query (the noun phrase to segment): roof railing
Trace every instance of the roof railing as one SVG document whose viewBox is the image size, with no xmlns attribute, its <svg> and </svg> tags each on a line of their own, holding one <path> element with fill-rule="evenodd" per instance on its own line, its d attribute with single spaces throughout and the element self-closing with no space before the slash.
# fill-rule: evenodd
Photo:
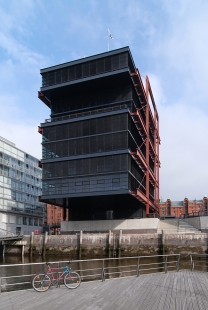
<svg viewBox="0 0 208 310">
<path fill-rule="evenodd" d="M 64 115 L 65 116 L 54 117 L 49 119 L 45 119 L 45 123 L 52 122 L 61 121 L 69 119 L 73 119 L 74 118 L 87 116 L 99 114 L 99 113 L 115 111 L 120 110 L 126 108 L 128 108 L 128 105 L 126 104 L 119 104 L 121 105 L 112 106 L 114 107 L 109 107 L 101 109 L 92 110 L 84 112 L 72 114 Z"/>
</svg>

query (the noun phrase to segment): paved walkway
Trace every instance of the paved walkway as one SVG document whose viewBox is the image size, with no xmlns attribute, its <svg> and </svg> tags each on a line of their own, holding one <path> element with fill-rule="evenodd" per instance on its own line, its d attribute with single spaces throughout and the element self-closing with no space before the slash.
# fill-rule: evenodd
<svg viewBox="0 0 208 310">
<path fill-rule="evenodd" d="M 208 273 L 202 272 L 180 271 L 174 272 L 145 275 L 138 277 L 131 277 L 107 280 L 103 282 L 98 281 L 94 282 L 82 283 L 81 286 L 74 290 L 69 290 L 63 286 L 56 288 L 52 287 L 48 291 L 39 293 L 33 290 L 28 290 L 3 293 L 0 296 L 0 309 L 5 310 L 31 310 L 35 309 L 54 310 L 82 310 L 96 310 L 100 309 L 109 310 L 118 310 L 122 309 L 127 310 L 196 310 L 208 310 Z"/>
</svg>

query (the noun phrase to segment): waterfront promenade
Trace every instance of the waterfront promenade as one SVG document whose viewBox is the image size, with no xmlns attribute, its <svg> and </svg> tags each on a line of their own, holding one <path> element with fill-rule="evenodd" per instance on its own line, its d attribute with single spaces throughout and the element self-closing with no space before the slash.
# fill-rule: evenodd
<svg viewBox="0 0 208 310">
<path fill-rule="evenodd" d="M 5 310 L 29 310 L 38 309 L 53 310 L 57 309 L 66 310 L 76 310 L 80 309 L 89 310 L 96 310 L 100 309 L 107 310 L 118 310 L 122 309 L 135 310 L 208 310 L 208 273 L 204 272 L 193 272 L 186 270 L 176 272 L 160 273 L 154 274 L 142 275 L 138 277 L 129 277 L 106 280 L 105 282 L 97 281 L 81 283 L 81 286 L 74 290 L 69 290 L 63 286 L 59 288 L 51 288 L 47 291 L 42 293 L 35 292 L 33 289 L 3 293 L 0 296 L 0 309 Z"/>
</svg>

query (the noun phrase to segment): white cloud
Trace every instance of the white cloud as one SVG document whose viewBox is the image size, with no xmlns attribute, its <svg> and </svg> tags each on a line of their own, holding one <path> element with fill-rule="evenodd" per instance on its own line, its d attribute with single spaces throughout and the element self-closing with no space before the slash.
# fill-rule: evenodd
<svg viewBox="0 0 208 310">
<path fill-rule="evenodd" d="M 38 128 L 39 122 L 32 118 L 28 118 L 23 120 L 21 116 L 22 112 L 22 109 L 18 107 L 18 97 L 10 95 L 0 96 L 1 118 L 1 123 L 0 136 L 16 144 L 16 147 L 38 158 L 41 158 L 41 142 L 42 136 L 38 132 Z"/>
<path fill-rule="evenodd" d="M 207 190 L 207 169 L 206 165 L 208 156 L 208 151 L 206 143 L 206 137 L 208 130 L 208 116 L 206 115 L 199 109 L 194 107 L 187 108 L 187 107 L 179 103 L 172 106 L 167 106 L 160 110 L 160 119 L 162 119 L 160 126 L 161 138 L 162 142 L 161 147 L 161 193 L 164 197 L 164 193 L 173 200 L 182 199 L 186 196 L 191 199 L 203 197 Z"/>
<path fill-rule="evenodd" d="M 2 33 L 0 33 L 0 46 L 7 51 L 8 55 L 12 57 L 13 59 L 18 60 L 21 64 L 22 65 L 27 68 L 28 71 L 35 68 L 38 68 L 43 65 L 46 61 L 45 57 L 38 53 L 34 52 L 30 50 L 25 46 L 16 41 L 13 37 L 7 36 Z"/>
<path fill-rule="evenodd" d="M 207 169 L 206 165 L 208 156 L 208 151 L 206 143 L 208 128 L 208 115 L 203 112 L 199 107 L 185 104 L 187 102 L 180 101 L 176 102 L 172 105 L 167 105 L 167 98 L 164 96 L 161 82 L 158 77 L 150 74 L 149 76 L 159 114 L 160 124 L 160 136 L 161 140 L 160 151 L 160 159 L 161 163 L 160 176 L 160 194 L 165 199 L 169 198 L 173 200 L 182 200 L 185 196 L 191 199 L 197 198 L 200 199 L 208 192 L 208 179 L 206 171 Z"/>
<path fill-rule="evenodd" d="M 37 126 L 33 126 L 28 124 L 19 124 L 21 123 L 7 124 L 9 123 L 3 121 L 1 124 L 2 127 L 0 132 L 2 137 L 12 142 L 16 145 L 16 147 L 39 159 L 43 158 L 42 157 L 41 144 L 42 138 L 41 134 L 39 134 L 37 130 Z"/>
<path fill-rule="evenodd" d="M 208 92 L 207 88 L 208 66 L 207 52 L 208 46 L 208 34 L 207 30 L 208 24 L 208 3 L 202 0 L 202 1 L 193 2 L 187 1 L 179 1 L 175 3 L 164 1 L 168 22 L 163 26 L 167 27 L 162 31 L 157 33 L 157 44 L 152 44 L 152 56 L 159 60 L 160 65 L 165 64 L 161 69 L 161 76 L 165 77 L 171 74 L 176 78 L 172 81 L 173 85 L 173 92 L 180 92 L 184 97 L 184 103 L 189 105 L 200 104 L 203 108 L 207 110 L 207 103 Z"/>
</svg>

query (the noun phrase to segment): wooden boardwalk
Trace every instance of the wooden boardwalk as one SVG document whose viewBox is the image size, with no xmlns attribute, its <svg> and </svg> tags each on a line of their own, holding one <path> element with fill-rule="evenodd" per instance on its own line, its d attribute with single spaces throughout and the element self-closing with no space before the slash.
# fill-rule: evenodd
<svg viewBox="0 0 208 310">
<path fill-rule="evenodd" d="M 145 275 L 138 277 L 130 277 L 107 280 L 104 282 L 97 281 L 80 284 L 82 285 L 74 290 L 69 290 L 63 286 L 59 288 L 54 287 L 43 293 L 38 293 L 32 289 L 5 293 L 0 294 L 0 309 L 5 310 L 31 310 L 35 309 L 54 310 L 82 310 L 96 310 L 100 309 L 111 310 L 118 310 L 122 309 L 129 310 L 196 310 L 208 310 L 208 273 L 204 272 L 178 271 L 180 272 L 174 272 Z"/>
</svg>

